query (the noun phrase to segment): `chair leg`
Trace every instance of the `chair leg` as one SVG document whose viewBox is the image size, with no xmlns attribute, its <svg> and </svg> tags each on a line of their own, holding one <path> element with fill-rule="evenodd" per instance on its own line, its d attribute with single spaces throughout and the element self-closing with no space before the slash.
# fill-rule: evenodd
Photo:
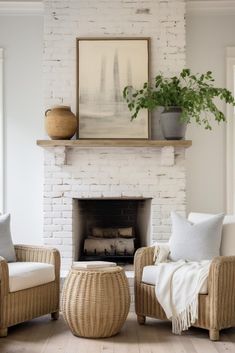
<svg viewBox="0 0 235 353">
<path fill-rule="evenodd" d="M 146 320 L 146 317 L 142 315 L 138 315 L 137 313 L 137 321 L 140 325 L 144 325 Z"/>
<path fill-rule="evenodd" d="M 8 334 L 8 328 L 0 328 L 0 337 L 6 337 Z"/>
<path fill-rule="evenodd" d="M 58 320 L 59 318 L 59 311 L 57 311 L 52 313 L 51 314 L 51 319 L 54 320 Z"/>
<path fill-rule="evenodd" d="M 220 337 L 219 332 L 220 331 L 215 329 L 211 329 L 210 328 L 209 333 L 210 340 L 214 341 L 218 341 Z"/>
</svg>

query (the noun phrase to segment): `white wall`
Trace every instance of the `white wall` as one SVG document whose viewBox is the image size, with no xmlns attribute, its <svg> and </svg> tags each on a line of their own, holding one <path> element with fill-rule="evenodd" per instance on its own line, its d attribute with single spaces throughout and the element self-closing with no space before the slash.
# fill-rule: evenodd
<svg viewBox="0 0 235 353">
<path fill-rule="evenodd" d="M 5 170 L 7 183 L 6 188 L 7 195 L 6 202 L 6 210 L 12 213 L 12 230 L 14 241 L 18 242 L 33 243 L 42 242 L 42 193 L 43 155 L 42 151 L 35 143 L 36 139 L 44 137 L 42 99 L 42 61 L 43 39 L 43 18 L 39 16 L 0 16 L 0 47 L 5 48 L 5 109 L 6 157 L 7 163 Z M 187 152 L 188 158 L 187 167 L 189 171 L 188 176 L 188 210 L 211 212 L 219 212 L 224 210 L 225 206 L 225 126 L 215 127 L 212 132 L 205 131 L 199 127 L 193 125 L 189 127 L 187 137 L 193 140 L 193 145 Z M 225 47 L 235 45 L 235 15 L 214 15 L 188 14 L 186 20 L 187 50 L 187 65 L 195 71 L 204 71 L 210 69 L 214 72 L 218 85 L 225 86 Z"/>
<path fill-rule="evenodd" d="M 203 130 L 203 128 L 192 124 L 188 129 L 187 138 L 193 140 L 193 146 L 187 151 L 187 165 L 188 177 L 187 181 L 188 191 L 188 211 L 217 212 L 225 211 L 226 198 L 225 191 L 225 182 L 226 178 L 225 169 L 225 147 L 226 141 L 225 128 L 225 124 L 218 125 L 214 124 L 212 132 Z M 210 15 L 201 13 L 191 13 L 186 16 L 186 56 L 187 66 L 191 68 L 194 72 L 201 72 L 211 70 L 214 74 L 218 86 L 225 87 L 226 83 L 226 46 L 235 46 L 235 14 L 219 14 L 211 13 Z M 225 105 L 221 105 L 224 112 L 225 110 Z"/>
<path fill-rule="evenodd" d="M 0 47 L 4 47 L 4 93 L 5 143 L 5 158 L 6 162 L 5 167 L 6 191 L 5 210 L 11 213 L 12 217 L 12 234 L 14 242 L 37 243 L 42 243 L 42 222 L 43 154 L 42 150 L 36 146 L 36 139 L 42 137 L 44 133 L 43 129 L 42 76 L 43 27 L 43 16 L 1 16 L 0 18 Z"/>
</svg>

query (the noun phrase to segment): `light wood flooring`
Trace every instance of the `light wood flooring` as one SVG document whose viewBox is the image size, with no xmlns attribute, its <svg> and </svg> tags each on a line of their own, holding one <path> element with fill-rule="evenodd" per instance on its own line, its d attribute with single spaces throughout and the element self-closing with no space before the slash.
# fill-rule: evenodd
<svg viewBox="0 0 235 353">
<path fill-rule="evenodd" d="M 148 319 L 145 326 L 139 326 L 136 321 L 134 313 L 129 316 L 121 332 L 117 335 L 113 337 L 104 339 L 90 339 L 80 338 L 73 336 L 67 327 L 62 317 L 57 321 L 50 321 L 49 316 L 45 316 L 16 326 L 9 329 L 9 334 L 7 338 L 0 338 L 0 353 L 199 353 L 226 353 L 235 352 L 235 328 L 224 330 L 221 334 L 221 341 L 217 342 L 211 342 L 208 337 L 208 331 L 200 329 L 192 328 L 181 336 L 176 336 L 171 333 L 171 323 L 156 320 Z"/>
</svg>

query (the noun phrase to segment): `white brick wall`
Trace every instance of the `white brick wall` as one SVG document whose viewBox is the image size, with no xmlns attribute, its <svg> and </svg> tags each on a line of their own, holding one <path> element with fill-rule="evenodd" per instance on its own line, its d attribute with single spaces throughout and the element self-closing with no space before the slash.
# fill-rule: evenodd
<svg viewBox="0 0 235 353">
<path fill-rule="evenodd" d="M 63 104 L 70 105 L 73 111 L 76 112 L 76 37 L 111 37 L 151 37 L 151 51 L 150 55 L 151 71 L 154 76 L 160 71 L 172 74 L 178 72 L 185 64 L 185 0 L 63 0 L 44 0 L 45 6 L 44 39 L 44 85 L 45 107 L 49 107 L 55 104 Z"/>
<path fill-rule="evenodd" d="M 169 218 L 171 209 L 185 214 L 185 169 L 184 148 L 175 150 L 171 147 L 157 148 L 76 148 L 68 149 L 66 158 L 62 158 L 57 166 L 58 156 L 66 155 L 65 147 L 47 148 L 45 152 L 44 207 L 44 244 L 55 245 L 61 251 L 62 261 L 62 269 L 67 270 L 72 261 L 74 250 L 74 240 L 73 217 L 77 217 L 74 211 L 74 199 L 89 198 L 122 197 L 135 197 L 152 198 L 151 211 L 151 241 L 168 239 L 170 232 L 170 223 Z M 48 187 L 52 187 L 52 191 L 47 191 Z"/>
<path fill-rule="evenodd" d="M 61 251 L 62 259 L 62 269 L 67 270 L 70 266 L 74 250 L 73 237 L 73 206 L 73 198 L 92 197 L 109 197 L 134 196 L 152 197 L 152 240 L 159 239 L 165 239 L 169 237 L 169 215 L 171 210 L 185 213 L 185 171 L 184 150 L 177 150 L 177 155 L 173 149 L 164 149 L 162 154 L 158 148 L 138 149 L 74 149 L 69 151 L 67 161 L 65 148 L 48 149 L 45 153 L 44 219 L 44 244 L 54 245 Z M 43 65 L 45 109 L 55 104 L 65 104 L 71 106 L 72 111 L 76 112 L 76 37 L 151 37 L 150 66 L 150 71 L 153 77 L 160 71 L 169 74 L 174 74 L 180 71 L 185 65 L 185 0 L 44 0 L 45 7 L 44 36 L 44 61 Z M 131 286 L 133 292 L 133 282 Z"/>
</svg>

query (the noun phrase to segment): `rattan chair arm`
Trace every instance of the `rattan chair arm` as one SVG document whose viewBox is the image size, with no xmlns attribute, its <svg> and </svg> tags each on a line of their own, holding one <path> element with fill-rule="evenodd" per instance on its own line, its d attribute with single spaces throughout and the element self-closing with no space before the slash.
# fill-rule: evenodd
<svg viewBox="0 0 235 353">
<path fill-rule="evenodd" d="M 15 245 L 15 249 L 16 253 L 17 261 L 24 262 L 39 262 L 53 264 L 55 267 L 55 273 L 56 279 L 59 279 L 60 273 L 60 254 L 58 250 L 54 248 L 49 248 L 44 246 L 22 245 Z"/>
<path fill-rule="evenodd" d="M 231 321 L 235 322 L 235 260 L 235 256 L 218 256 L 220 257 L 215 257 L 212 261 L 210 268 L 208 280 L 208 292 L 210 303 L 210 319 L 212 328 L 221 328 L 226 327 L 227 322 Z"/>
<path fill-rule="evenodd" d="M 9 291 L 9 274 L 7 261 L 2 257 L 0 255 L 0 297 L 4 296 L 5 294 L 6 296 Z"/>
<path fill-rule="evenodd" d="M 135 254 L 134 261 L 135 278 L 135 282 L 141 282 L 142 276 L 142 274 L 144 266 L 153 265 L 154 249 L 154 247 L 142 247 L 137 250 Z"/>
</svg>

